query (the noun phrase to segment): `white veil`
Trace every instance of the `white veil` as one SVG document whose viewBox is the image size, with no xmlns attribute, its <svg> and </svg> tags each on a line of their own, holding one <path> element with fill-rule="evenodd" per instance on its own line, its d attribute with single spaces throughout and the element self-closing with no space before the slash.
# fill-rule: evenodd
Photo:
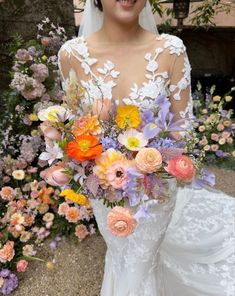
<svg viewBox="0 0 235 296">
<path fill-rule="evenodd" d="M 103 21 L 103 14 L 96 6 L 95 8 L 94 1 L 92 0 L 86 0 L 85 8 L 83 14 L 83 15 L 80 26 L 78 36 L 82 36 L 85 38 L 89 35 L 100 29 L 102 25 Z M 146 5 L 142 11 L 139 18 L 139 22 L 142 27 L 147 30 L 156 34 L 158 34 L 158 32 L 155 21 L 154 17 L 149 0 L 147 0 Z"/>
</svg>

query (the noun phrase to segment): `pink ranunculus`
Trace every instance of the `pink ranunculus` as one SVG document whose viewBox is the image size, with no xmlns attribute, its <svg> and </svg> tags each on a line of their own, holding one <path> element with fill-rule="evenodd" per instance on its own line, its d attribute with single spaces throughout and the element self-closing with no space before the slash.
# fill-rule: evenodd
<svg viewBox="0 0 235 296">
<path fill-rule="evenodd" d="M 107 219 L 107 224 L 109 229 L 113 235 L 120 237 L 125 237 L 129 235 L 134 232 L 137 222 L 130 210 L 119 206 L 115 206 L 108 214 Z"/>
<path fill-rule="evenodd" d="M 21 260 L 17 262 L 17 272 L 25 272 L 25 270 L 26 270 L 28 265 L 28 261 L 24 260 Z"/>
<path fill-rule="evenodd" d="M 41 176 L 46 182 L 48 184 L 52 186 L 63 186 L 69 183 L 70 179 L 70 176 L 64 172 L 65 170 L 65 165 L 61 162 L 57 163 L 57 164 L 50 167 L 42 172 L 41 171 Z"/>
<path fill-rule="evenodd" d="M 46 122 L 43 122 L 40 126 L 41 129 L 45 137 L 51 139 L 49 140 L 57 141 L 61 140 L 61 133 L 55 128 L 51 126 L 45 121 Z"/>
<path fill-rule="evenodd" d="M 103 121 L 108 121 L 110 119 L 112 104 L 111 100 L 107 99 L 98 99 L 94 101 L 92 109 L 94 115 L 96 115 L 98 119 L 102 120 Z"/>
<path fill-rule="evenodd" d="M 168 162 L 168 166 L 164 169 L 178 180 L 185 182 L 191 182 L 195 174 L 195 167 L 191 159 L 188 157 L 184 155 L 177 157 L 169 161 Z"/>
<path fill-rule="evenodd" d="M 126 170 L 130 167 L 131 162 L 126 160 L 120 160 L 122 161 L 117 161 L 113 163 L 112 164 L 106 171 L 106 179 L 110 186 L 111 185 L 113 188 L 118 189 L 122 189 L 125 184 L 126 184 L 127 180 Z"/>
<path fill-rule="evenodd" d="M 224 125 L 221 123 L 220 122 L 217 126 L 217 130 L 219 131 L 223 131 L 224 129 Z"/>
</svg>

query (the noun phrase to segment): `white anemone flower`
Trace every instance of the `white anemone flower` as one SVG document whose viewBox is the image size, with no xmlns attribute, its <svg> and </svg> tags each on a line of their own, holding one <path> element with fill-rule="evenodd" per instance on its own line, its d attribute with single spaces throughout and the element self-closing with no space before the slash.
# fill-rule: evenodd
<svg viewBox="0 0 235 296">
<path fill-rule="evenodd" d="M 118 141 L 128 149 L 132 151 L 137 151 L 141 149 L 147 145 L 148 143 L 148 141 L 144 136 L 142 132 L 139 132 L 135 129 L 130 129 L 119 135 L 118 137 Z"/>
<path fill-rule="evenodd" d="M 71 119 L 71 112 L 65 108 L 59 105 L 54 105 L 40 111 L 39 110 L 38 117 L 41 121 L 43 121 L 62 122 L 64 122 L 69 119 Z"/>
<path fill-rule="evenodd" d="M 48 164 L 51 165 L 56 159 L 60 159 L 63 158 L 63 152 L 62 150 L 56 142 L 52 147 L 50 146 L 46 146 L 46 152 L 41 153 L 41 156 L 40 154 L 39 159 L 46 161 L 48 161 Z"/>
</svg>

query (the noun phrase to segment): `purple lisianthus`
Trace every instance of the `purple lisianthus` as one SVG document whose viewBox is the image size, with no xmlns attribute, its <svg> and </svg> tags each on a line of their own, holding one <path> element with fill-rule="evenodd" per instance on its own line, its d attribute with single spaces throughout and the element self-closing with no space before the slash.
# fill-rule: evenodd
<svg viewBox="0 0 235 296">
<path fill-rule="evenodd" d="M 105 151 L 106 150 L 107 150 L 111 148 L 116 149 L 118 148 L 118 143 L 114 140 L 111 138 L 107 137 L 103 137 L 102 139 L 101 137 L 101 143 Z"/>
<path fill-rule="evenodd" d="M 0 278 L 1 276 L 4 280 L 3 284 L 0 289 L 0 293 L 2 293 L 4 295 L 8 295 L 12 293 L 18 286 L 18 280 L 17 276 L 12 273 L 11 272 L 11 271 L 7 269 L 3 269 L 1 270 L 0 271 Z"/>
<path fill-rule="evenodd" d="M 216 156 L 221 158 L 226 156 L 226 153 L 225 153 L 221 150 L 220 149 L 215 152 Z"/>
</svg>

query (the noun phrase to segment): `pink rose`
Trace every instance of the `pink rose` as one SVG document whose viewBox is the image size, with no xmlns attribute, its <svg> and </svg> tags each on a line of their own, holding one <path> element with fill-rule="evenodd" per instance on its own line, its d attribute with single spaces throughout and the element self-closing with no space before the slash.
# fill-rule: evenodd
<svg viewBox="0 0 235 296">
<path fill-rule="evenodd" d="M 92 109 L 94 115 L 96 115 L 98 119 L 102 120 L 103 121 L 108 121 L 110 119 L 110 115 L 112 104 L 111 100 L 107 99 L 98 99 L 94 101 Z"/>
<path fill-rule="evenodd" d="M 24 260 L 21 260 L 17 262 L 17 272 L 25 272 L 26 269 L 28 265 L 28 261 Z"/>
<path fill-rule="evenodd" d="M 219 147 L 217 144 L 214 144 L 210 146 L 211 151 L 215 152 L 216 151 L 220 148 Z"/>
<path fill-rule="evenodd" d="M 65 165 L 61 162 L 58 163 L 45 170 L 40 174 L 42 178 L 46 181 L 46 183 L 52 186 L 58 186 L 60 187 L 65 185 L 69 183 L 70 180 L 70 176 L 64 172 L 65 170 Z"/>
<path fill-rule="evenodd" d="M 195 168 L 193 163 L 191 159 L 188 157 L 184 155 L 177 157 L 169 161 L 168 160 L 168 165 L 165 169 L 167 172 L 174 176 L 177 180 L 185 182 L 191 182 L 195 174 Z"/>
<path fill-rule="evenodd" d="M 125 237 L 129 235 L 134 232 L 134 230 L 137 224 L 137 222 L 130 210 L 119 206 L 115 206 L 108 214 L 107 219 L 107 224 L 109 229 L 113 235 L 120 237 Z"/>
<path fill-rule="evenodd" d="M 216 143 L 219 139 L 219 138 L 218 134 L 212 133 L 211 136 L 211 140 L 216 141 Z"/>
<path fill-rule="evenodd" d="M 52 127 L 45 121 L 46 122 L 43 122 L 40 126 L 41 129 L 45 137 L 49 138 L 50 140 L 57 141 L 61 140 L 61 134 L 56 128 Z"/>
<path fill-rule="evenodd" d="M 122 189 L 125 184 L 126 184 L 127 180 L 126 170 L 130 167 L 131 162 L 126 160 L 120 160 L 122 161 L 117 161 L 113 163 L 112 164 L 106 171 L 106 179 L 110 186 L 111 185 L 113 188 L 118 189 Z"/>
<path fill-rule="evenodd" d="M 141 172 L 146 173 L 151 173 L 155 172 L 161 167 L 162 163 L 162 156 L 160 152 L 157 149 L 153 148 L 142 148 L 137 154 L 135 158 L 135 162 L 136 166 Z"/>
<path fill-rule="evenodd" d="M 47 37 L 42 37 L 41 40 L 41 44 L 46 47 L 47 46 L 48 46 L 51 41 L 51 38 Z"/>
<path fill-rule="evenodd" d="M 217 125 L 217 130 L 220 131 L 224 130 L 224 125 L 220 123 Z"/>
<path fill-rule="evenodd" d="M 226 139 L 226 141 L 228 144 L 232 144 L 233 143 L 233 139 L 234 138 L 230 137 Z"/>
<path fill-rule="evenodd" d="M 227 139 L 230 137 L 230 132 L 226 131 L 223 131 L 222 134 L 222 138 Z"/>
</svg>

